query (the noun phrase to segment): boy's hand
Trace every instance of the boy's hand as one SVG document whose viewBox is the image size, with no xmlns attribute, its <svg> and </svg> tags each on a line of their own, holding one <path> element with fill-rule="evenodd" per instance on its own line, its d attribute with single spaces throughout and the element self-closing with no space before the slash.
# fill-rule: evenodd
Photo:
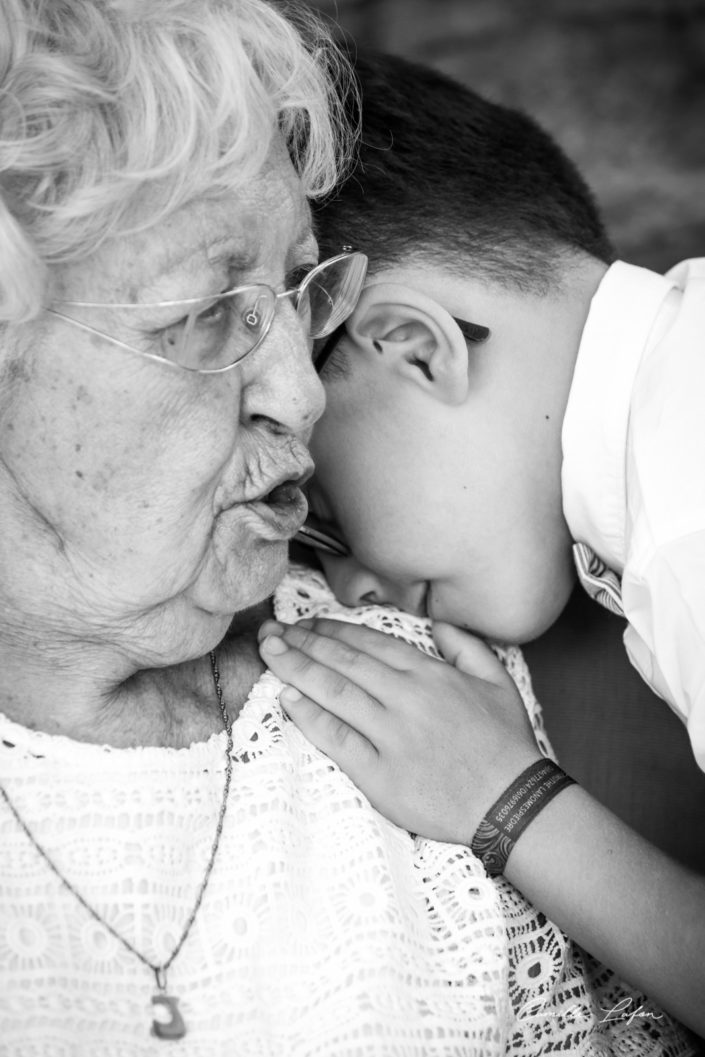
<svg viewBox="0 0 705 1057">
<path fill-rule="evenodd" d="M 380 631 L 329 619 L 316 619 L 289 626 L 267 621 L 259 631 L 261 653 L 268 666 L 287 686 L 281 693 L 282 706 L 307 737 L 345 771 L 379 811 L 401 827 L 433 839 L 469 844 L 484 813 L 521 771 L 540 756 L 527 714 L 515 685 L 493 653 L 478 639 L 447 624 L 434 624 L 435 643 L 450 663 L 443 663 Z"/>
</svg>

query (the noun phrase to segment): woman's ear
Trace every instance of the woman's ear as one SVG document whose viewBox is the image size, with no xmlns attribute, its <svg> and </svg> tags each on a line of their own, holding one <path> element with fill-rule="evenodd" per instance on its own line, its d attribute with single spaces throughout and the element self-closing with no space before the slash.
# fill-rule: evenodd
<svg viewBox="0 0 705 1057">
<path fill-rule="evenodd" d="M 348 340 L 368 359 L 377 358 L 382 366 L 421 388 L 435 398 L 447 404 L 459 405 L 465 401 L 469 391 L 468 350 L 465 338 L 449 313 L 433 300 L 403 285 L 382 282 L 371 284 L 364 289 L 356 307 L 346 324 Z"/>
</svg>

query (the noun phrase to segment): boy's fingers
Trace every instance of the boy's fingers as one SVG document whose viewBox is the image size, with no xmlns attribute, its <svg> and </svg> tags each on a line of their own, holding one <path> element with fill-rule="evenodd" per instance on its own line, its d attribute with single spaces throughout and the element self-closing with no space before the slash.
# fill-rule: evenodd
<svg viewBox="0 0 705 1057">
<path fill-rule="evenodd" d="M 318 628 L 307 629 L 298 625 L 283 625 L 265 621 L 260 630 L 261 646 L 267 637 L 274 637 L 303 656 L 346 679 L 352 684 L 372 697 L 384 700 L 385 695 L 399 689 L 399 679 L 404 677 L 404 670 L 372 655 L 362 647 L 373 640 L 380 654 L 376 632 L 350 625 L 346 626 L 336 621 L 329 621 L 332 634 L 322 634 Z M 281 674 L 281 660 L 284 656 L 284 651 L 280 649 L 276 665 L 270 665 L 284 681 L 297 681 Z M 327 706 L 328 702 L 310 691 L 314 687 L 302 686 L 297 682 L 301 690 Z M 371 638 L 354 633 L 364 631 L 370 632 Z M 266 647 L 271 653 L 272 642 Z"/>
<path fill-rule="evenodd" d="M 281 704 L 291 719 L 308 739 L 342 768 L 356 784 L 362 773 L 377 763 L 378 755 L 374 745 L 357 730 L 290 686 L 285 686 L 280 694 Z"/>
<path fill-rule="evenodd" d="M 304 629 L 343 643 L 368 656 L 400 671 L 408 671 L 420 655 L 417 648 L 384 632 L 361 625 L 351 623 L 343 620 L 321 617 L 301 621 L 292 626 Z"/>
<path fill-rule="evenodd" d="M 351 678 L 345 673 L 327 666 L 310 652 L 311 637 L 322 640 L 324 645 L 331 642 L 303 629 L 296 629 L 294 635 L 287 635 L 291 628 L 286 628 L 284 634 L 266 636 L 260 643 L 260 651 L 269 668 L 285 683 L 294 687 L 311 702 L 337 720 L 353 726 L 367 738 L 376 743 L 380 735 L 380 721 L 386 710 L 374 694 L 368 694 L 355 677 Z M 297 647 L 292 639 L 307 636 L 306 644 L 309 652 Z M 341 644 L 333 643 L 334 648 L 341 649 Z M 317 653 L 324 652 L 319 646 Z M 377 664 L 367 658 L 368 663 Z"/>
<path fill-rule="evenodd" d="M 434 641 L 445 659 L 463 673 L 490 682 L 495 682 L 503 676 L 504 670 L 501 663 L 482 640 L 450 624 L 435 620 L 432 628 Z"/>
</svg>

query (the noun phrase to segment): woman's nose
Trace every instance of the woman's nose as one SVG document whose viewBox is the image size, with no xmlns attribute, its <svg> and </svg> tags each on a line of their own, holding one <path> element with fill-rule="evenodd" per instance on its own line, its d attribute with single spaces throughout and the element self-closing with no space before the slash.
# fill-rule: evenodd
<svg viewBox="0 0 705 1057">
<path fill-rule="evenodd" d="M 293 306 L 288 300 L 282 299 L 271 327 L 264 341 L 242 364 L 242 414 L 247 420 L 268 420 L 274 427 L 308 438 L 314 424 L 323 412 L 325 401 L 323 386 L 313 367 L 311 355 L 311 343 Z"/>
</svg>

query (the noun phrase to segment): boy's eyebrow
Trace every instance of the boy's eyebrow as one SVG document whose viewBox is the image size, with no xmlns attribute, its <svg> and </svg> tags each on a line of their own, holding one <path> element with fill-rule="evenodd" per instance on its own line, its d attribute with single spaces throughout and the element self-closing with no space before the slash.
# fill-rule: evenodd
<svg viewBox="0 0 705 1057">
<path fill-rule="evenodd" d="M 454 316 L 453 319 L 461 331 L 466 340 L 474 342 L 484 342 L 490 335 L 491 331 L 488 327 L 470 322 Z"/>
</svg>

